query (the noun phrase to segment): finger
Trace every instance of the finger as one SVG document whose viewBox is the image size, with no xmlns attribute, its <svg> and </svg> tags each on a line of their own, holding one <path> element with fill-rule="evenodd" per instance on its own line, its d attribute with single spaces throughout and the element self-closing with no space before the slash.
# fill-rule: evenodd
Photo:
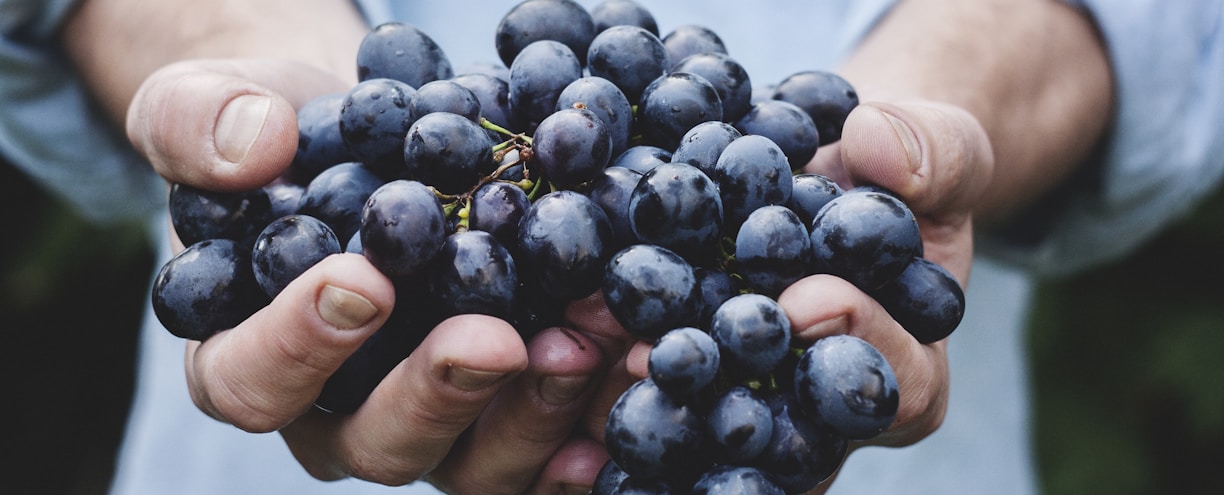
<svg viewBox="0 0 1224 495">
<path fill-rule="evenodd" d="M 572 302 L 566 306 L 565 317 L 573 329 L 586 334 L 602 346 L 613 361 L 619 357 L 635 338 L 622 327 L 605 303 L 602 291 L 598 291 L 591 295 Z"/>
<path fill-rule="evenodd" d="M 602 445 L 588 438 L 576 437 L 560 448 L 542 471 L 538 481 L 528 493 L 544 495 L 559 494 L 584 494 L 589 493 L 600 470 L 608 459 L 608 455 Z"/>
<path fill-rule="evenodd" d="M 280 431 L 303 465 L 314 476 L 327 479 L 349 476 L 389 485 L 402 485 L 419 479 L 439 465 L 458 439 L 508 381 L 527 368 L 528 359 L 524 344 L 514 328 L 500 319 L 481 315 L 464 315 L 448 319 L 432 329 L 416 350 L 385 377 L 356 412 L 348 416 L 312 414 Z"/>
<path fill-rule="evenodd" d="M 288 166 L 296 152 L 298 136 L 295 109 L 316 95 L 345 88 L 341 80 L 309 65 L 279 60 L 261 59 L 233 60 L 195 60 L 171 64 L 155 72 L 143 83 L 134 96 L 127 115 L 126 127 L 129 139 L 163 177 L 172 182 L 183 183 L 210 190 L 227 191 L 252 189 L 271 182 Z"/>
<path fill-rule="evenodd" d="M 934 431 L 942 421 L 947 404 L 948 392 L 944 385 L 948 374 L 945 341 L 924 346 L 911 336 L 873 299 L 843 279 L 827 275 L 814 275 L 798 281 L 779 295 L 778 301 L 790 318 L 793 333 L 798 340 L 809 343 L 823 337 L 834 335 L 851 335 L 869 342 L 885 356 L 897 377 L 900 394 L 900 403 L 892 428 L 870 442 L 875 444 L 900 445 L 911 443 Z"/>
<path fill-rule="evenodd" d="M 505 386 L 439 468 L 430 473 L 427 480 L 451 493 L 520 494 L 531 485 L 545 464 L 570 437 L 596 387 L 595 382 L 603 371 L 603 357 L 597 345 L 579 333 L 553 328 L 538 334 L 528 345 L 528 369 Z"/>
<path fill-rule="evenodd" d="M 390 282 L 361 256 L 340 254 L 326 258 L 294 280 L 267 306 L 233 329 L 220 332 L 204 342 L 189 344 L 185 364 L 190 393 L 197 406 L 211 416 L 248 431 L 267 432 L 284 426 L 310 408 L 326 380 L 352 352 L 387 319 L 394 304 L 394 290 Z"/>
</svg>

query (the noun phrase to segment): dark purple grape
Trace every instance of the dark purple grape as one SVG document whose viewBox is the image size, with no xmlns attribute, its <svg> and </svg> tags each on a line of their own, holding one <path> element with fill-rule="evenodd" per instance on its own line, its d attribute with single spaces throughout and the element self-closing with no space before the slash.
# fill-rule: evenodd
<svg viewBox="0 0 1224 495">
<path fill-rule="evenodd" d="M 829 144 L 840 140 L 843 125 L 850 111 L 858 105 L 859 99 L 856 90 L 843 78 L 832 72 L 816 70 L 808 70 L 793 74 L 782 80 L 773 91 L 772 99 L 786 101 L 796 105 L 807 113 L 815 123 L 822 143 Z"/>
<path fill-rule="evenodd" d="M 830 427 L 849 439 L 862 440 L 875 437 L 887 429 L 894 421 L 899 405 L 899 388 L 893 369 L 881 353 L 869 343 L 859 338 L 847 335 L 836 335 L 819 339 L 804 352 L 795 369 L 795 394 L 805 414 Z"/>
<path fill-rule="evenodd" d="M 717 345 L 706 331 L 691 327 L 681 327 L 666 332 L 654 343 L 649 353 L 648 362 L 649 375 L 658 387 L 675 400 L 681 402 L 688 401 L 713 382 L 719 370 L 719 353 Z"/>
<path fill-rule="evenodd" d="M 415 87 L 394 79 L 376 78 L 359 82 L 347 92 L 341 111 L 339 124 L 342 140 L 357 160 L 380 172 L 392 173 L 400 168 L 405 134 L 413 122 L 407 105 L 415 91 Z"/>
<path fill-rule="evenodd" d="M 943 267 L 925 258 L 915 257 L 899 276 L 870 294 L 888 311 L 888 313 L 922 344 L 929 344 L 946 338 L 956 329 L 962 320 L 965 308 L 964 294 L 957 280 Z"/>
<path fill-rule="evenodd" d="M 368 198 L 374 191 L 384 184 L 383 180 L 359 163 L 351 162 L 333 166 L 319 174 L 304 190 L 296 213 L 312 216 L 325 222 L 340 239 L 347 239 L 359 230 L 361 222 L 361 213 Z"/>
<path fill-rule="evenodd" d="M 631 169 L 623 167 L 606 167 L 590 184 L 586 193 L 596 204 L 600 206 L 608 217 L 614 232 L 617 245 L 622 247 L 639 242 L 631 229 L 628 206 L 631 195 L 641 178 L 642 174 Z"/>
<path fill-rule="evenodd" d="M 816 216 L 810 231 L 813 250 L 813 273 L 825 273 L 841 277 L 866 292 L 871 292 L 898 276 L 920 251 L 922 244 L 917 221 L 910 209 L 900 200 L 893 196 L 876 192 L 848 191 L 829 202 Z"/>
<path fill-rule="evenodd" d="M 456 233 L 447 237 L 440 252 L 430 267 L 431 294 L 443 309 L 443 317 L 471 313 L 488 315 L 506 319 L 511 317 L 519 284 L 515 263 L 508 250 L 489 233 L 477 230 Z"/>
<path fill-rule="evenodd" d="M 643 91 L 638 107 L 638 123 L 639 129 L 646 143 L 673 151 L 677 147 L 682 137 L 693 127 L 703 122 L 722 120 L 723 114 L 722 103 L 715 88 L 702 77 L 695 74 L 675 72 L 653 80 Z"/>
<path fill-rule="evenodd" d="M 617 487 L 613 493 L 616 495 L 673 495 L 677 493 L 685 493 L 674 489 L 672 484 L 657 480 L 644 480 L 637 477 L 626 477 Z"/>
<path fill-rule="evenodd" d="M 587 54 L 588 68 L 590 75 L 603 78 L 611 82 L 622 91 L 629 101 L 636 102 L 642 96 L 645 89 L 651 82 L 665 74 L 671 63 L 666 50 L 658 36 L 643 28 L 630 25 L 620 25 L 611 27 L 599 33 L 591 42 Z"/>
<path fill-rule="evenodd" d="M 830 201 L 844 192 L 842 188 L 830 178 L 823 175 L 811 173 L 793 175 L 793 186 L 791 198 L 787 203 L 788 207 L 797 214 L 805 226 L 810 227 L 814 218 L 821 208 Z"/>
<path fill-rule="evenodd" d="M 503 63 L 510 67 L 516 57 L 532 43 L 541 40 L 552 40 L 566 45 L 573 53 L 578 55 L 578 60 L 584 65 L 588 47 L 596 34 L 594 22 L 586 9 L 572 0 L 526 0 L 517 4 L 502 17 L 495 31 L 495 47 Z"/>
<path fill-rule="evenodd" d="M 605 430 L 606 447 L 612 460 L 628 474 L 628 481 L 654 481 L 695 476 L 705 467 L 703 424 L 699 415 L 688 406 L 673 400 L 649 379 L 644 379 L 629 387 L 616 401 L 609 412 Z"/>
<path fill-rule="evenodd" d="M 592 487 L 591 495 L 613 495 L 621 482 L 628 478 L 628 474 L 623 471 L 616 463 L 609 459 L 602 467 L 597 475 Z"/>
<path fill-rule="evenodd" d="M 671 161 L 672 152 L 668 150 L 655 146 L 649 145 L 635 145 L 627 149 L 622 153 L 613 159 L 611 166 L 628 168 L 641 174 L 645 174 L 654 168 L 660 165 Z"/>
<path fill-rule="evenodd" d="M 733 376 L 748 378 L 766 376 L 779 364 L 788 352 L 790 340 L 790 324 L 789 317 L 775 300 L 761 294 L 740 294 L 728 300 L 716 310 L 712 317 L 709 332 L 718 344 L 724 371 L 729 372 Z"/>
<path fill-rule="evenodd" d="M 510 107 L 516 118 L 529 127 L 534 126 L 555 111 L 556 104 L 562 91 L 572 82 L 582 77 L 582 67 L 574 52 L 564 44 L 551 40 L 540 40 L 524 47 L 510 65 L 509 94 Z"/>
<path fill-rule="evenodd" d="M 784 153 L 773 141 L 763 136 L 745 135 L 727 145 L 715 164 L 711 177 L 718 185 L 724 209 L 724 223 L 728 232 L 734 232 L 750 213 L 763 206 L 772 205 L 784 205 L 789 201 L 793 188 L 792 175 Z"/>
<path fill-rule="evenodd" d="M 360 232 L 358 232 L 353 234 L 346 243 L 344 249 L 344 253 L 363 254 L 364 251 L 361 244 Z"/>
<path fill-rule="evenodd" d="M 758 394 L 745 386 L 735 386 L 722 393 L 715 401 L 706 415 L 708 429 L 715 460 L 720 463 L 742 465 L 751 461 L 759 456 L 767 446 L 772 435 L 773 422 L 770 408 Z"/>
<path fill-rule="evenodd" d="M 610 223 L 601 208 L 584 195 L 571 191 L 557 191 L 546 195 L 535 201 L 525 214 L 520 224 L 516 259 L 520 264 L 520 274 L 530 285 L 558 301 L 570 301 L 585 297 L 595 292 L 603 282 L 603 274 L 614 240 Z"/>
<path fill-rule="evenodd" d="M 186 246 L 208 239 L 230 239 L 249 249 L 260 232 L 273 218 L 271 201 L 267 191 L 261 188 L 246 191 L 228 192 L 209 191 L 184 184 L 171 184 L 168 201 L 168 210 L 172 226 L 180 241 Z"/>
<path fill-rule="evenodd" d="M 744 221 L 736 237 L 735 250 L 736 273 L 742 277 L 744 285 L 750 290 L 775 298 L 787 287 L 809 274 L 812 252 L 808 230 L 795 213 L 785 207 L 772 205 L 758 208 Z"/>
<path fill-rule="evenodd" d="M 340 130 L 340 115 L 347 95 L 344 91 L 322 95 L 312 99 L 297 109 L 298 139 L 298 149 L 287 173 L 288 178 L 295 183 L 305 185 L 322 171 L 333 165 L 357 160 L 356 156 L 349 150 L 342 137 Z"/>
<path fill-rule="evenodd" d="M 611 140 L 611 156 L 616 157 L 627 150 L 634 118 L 632 106 L 622 91 L 609 80 L 593 76 L 588 76 L 576 80 L 566 87 L 559 96 L 556 109 L 559 111 L 579 104 L 599 117 L 607 131 Z"/>
<path fill-rule="evenodd" d="M 590 12 L 597 33 L 614 26 L 623 25 L 637 26 L 647 30 L 656 36 L 660 34 L 656 21 L 651 12 L 641 5 L 631 0 L 604 0 L 592 7 Z"/>
<path fill-rule="evenodd" d="M 481 102 L 472 90 L 452 80 L 436 80 L 420 86 L 410 99 L 408 105 L 409 117 L 413 122 L 430 113 L 445 112 L 460 115 L 478 124 L 482 113 Z"/>
<path fill-rule="evenodd" d="M 724 466 L 716 466 L 706 473 L 696 482 L 690 495 L 785 495 L 784 490 L 769 479 L 766 471 L 750 467 Z"/>
<path fill-rule="evenodd" d="M 400 81 L 414 88 L 418 88 L 431 81 L 448 79 L 453 76 L 453 69 L 445 53 L 434 40 L 415 26 L 397 22 L 389 22 L 377 26 L 366 35 L 359 46 L 357 53 L 357 71 L 359 82 L 377 78 L 386 78 Z"/>
<path fill-rule="evenodd" d="M 711 256 L 722 233 L 723 208 L 717 187 L 707 175 L 695 167 L 684 163 L 668 163 L 659 166 L 643 175 L 631 194 L 628 205 L 628 216 L 634 236 L 641 242 L 655 244 L 673 251 L 694 263 Z"/>
<path fill-rule="evenodd" d="M 675 63 L 669 72 L 684 72 L 696 74 L 706 79 L 716 90 L 722 103 L 723 110 L 722 121 L 735 122 L 746 114 L 751 107 L 752 84 L 748 71 L 737 61 L 724 53 L 706 52 L 691 55 Z"/>
<path fill-rule="evenodd" d="M 693 127 L 683 135 L 676 149 L 671 155 L 671 161 L 688 163 L 700 169 L 708 175 L 713 175 L 715 166 L 720 155 L 729 144 L 743 135 L 730 124 L 720 121 L 707 121 Z"/>
<path fill-rule="evenodd" d="M 492 168 L 494 164 L 492 148 L 494 144 L 482 127 L 468 118 L 448 112 L 438 112 L 424 115 L 411 126 L 406 135 L 402 152 L 408 178 L 421 181 L 447 194 L 457 194 L 466 192 L 478 183 L 484 171 Z"/>
<path fill-rule="evenodd" d="M 733 123 L 744 135 L 760 135 L 768 138 L 777 144 L 787 158 L 792 170 L 800 170 L 813 159 L 821 143 L 819 134 L 814 122 L 802 109 L 795 105 L 781 100 L 766 100 L 754 104 L 745 115 Z"/>
<path fill-rule="evenodd" d="M 650 340 L 656 339 L 672 329 L 695 325 L 699 316 L 701 297 L 692 267 L 680 256 L 660 246 L 648 244 L 638 244 L 626 248 L 613 255 L 608 262 L 603 281 L 604 300 L 609 310 L 626 331 L 633 335 Z"/>
<path fill-rule="evenodd" d="M 301 201 L 301 198 L 305 191 L 305 186 L 290 182 L 278 180 L 263 187 L 269 198 L 271 206 L 270 219 L 274 219 L 296 213 Z"/>
<path fill-rule="evenodd" d="M 685 24 L 677 27 L 661 39 L 673 63 L 677 63 L 691 55 L 703 53 L 729 53 L 723 41 L 713 30 L 703 26 L 690 24 Z"/>
<path fill-rule="evenodd" d="M 270 301 L 258 284 L 252 271 L 249 248 L 228 239 L 210 239 L 191 244 L 161 267 L 152 285 L 152 308 L 159 322 L 174 336 L 191 340 L 203 341 L 220 331 L 235 327 Z"/>
<path fill-rule="evenodd" d="M 781 391 L 766 398 L 773 416 L 773 430 L 769 443 L 753 465 L 768 473 L 771 479 L 789 493 L 804 493 L 828 479 L 838 468 L 846 457 L 848 445 L 846 438 L 830 428 L 811 419 L 801 412 L 793 394 Z"/>
<path fill-rule="evenodd" d="M 474 73 L 458 75 L 451 80 L 465 87 L 471 91 L 478 101 L 480 106 L 480 117 L 506 129 L 515 130 L 521 127 L 518 120 L 514 116 L 510 109 L 509 96 L 508 69 L 505 69 L 507 79 L 502 79 L 492 75 L 483 73 Z"/>
<path fill-rule="evenodd" d="M 468 220 L 470 229 L 488 232 L 509 250 L 516 246 L 519 223 L 530 205 L 530 201 L 526 193 L 516 185 L 504 182 L 491 182 L 479 188 L 472 196 Z"/>
<path fill-rule="evenodd" d="M 338 239 L 332 230 L 322 221 L 306 215 L 288 215 L 273 221 L 261 232 L 254 245 L 251 256 L 254 275 L 260 286 L 268 296 L 274 298 L 291 282 L 308 269 L 328 256 L 342 252 Z"/>
<path fill-rule="evenodd" d="M 446 220 L 439 201 L 434 192 L 420 182 L 405 180 L 396 180 L 385 184 L 371 194 L 362 211 L 360 230 L 363 254 L 377 268 L 390 277 L 399 277 L 414 274 L 431 262 L 442 247 L 446 236 L 445 228 Z"/>
<path fill-rule="evenodd" d="M 559 188 L 568 188 L 594 179 L 608 164 L 611 158 L 611 139 L 606 127 L 595 113 L 585 108 L 569 108 L 556 111 L 541 121 L 533 134 L 533 151 L 530 163 L 538 168 L 544 178 Z"/>
<path fill-rule="evenodd" d="M 707 267 L 695 267 L 694 272 L 697 279 L 702 301 L 698 327 L 707 328 L 714 312 L 727 300 L 739 294 L 740 286 L 732 276 L 722 269 Z"/>
</svg>

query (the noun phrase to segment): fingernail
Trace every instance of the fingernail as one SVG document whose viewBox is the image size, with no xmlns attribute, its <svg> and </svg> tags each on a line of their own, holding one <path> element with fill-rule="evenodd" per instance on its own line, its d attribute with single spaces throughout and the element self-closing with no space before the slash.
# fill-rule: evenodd
<svg viewBox="0 0 1224 495">
<path fill-rule="evenodd" d="M 320 317 L 326 322 L 340 329 L 356 329 L 364 326 L 378 313 L 378 308 L 366 298 L 355 292 L 326 284 L 321 290 L 317 300 L 317 310 Z"/>
<path fill-rule="evenodd" d="M 538 392 L 543 400 L 552 405 L 563 405 L 574 401 L 585 391 L 590 380 L 590 376 L 546 376 L 539 381 Z"/>
<path fill-rule="evenodd" d="M 837 317 L 819 322 L 806 328 L 799 332 L 799 336 L 807 340 L 812 340 L 828 336 L 845 333 L 844 330 L 847 320 L 847 316 L 843 315 Z"/>
<path fill-rule="evenodd" d="M 223 158 L 237 164 L 243 160 L 260 134 L 270 110 L 272 102 L 270 97 L 257 95 L 242 95 L 231 100 L 222 110 L 217 120 L 214 136 L 216 147 Z"/>
<path fill-rule="evenodd" d="M 921 150 L 919 142 L 913 130 L 902 120 L 892 115 L 885 112 L 881 112 L 891 125 L 895 132 L 904 149 L 912 169 L 916 170 L 921 165 Z"/>
<path fill-rule="evenodd" d="M 587 487 L 570 485 L 566 485 L 562 487 L 562 493 L 569 495 L 587 495 L 591 493 L 593 487 Z"/>
<path fill-rule="evenodd" d="M 473 370 L 468 368 L 458 367 L 451 367 L 448 376 L 448 381 L 456 387 L 466 391 L 477 391 L 486 388 L 501 379 L 506 374 L 499 372 Z"/>
</svg>

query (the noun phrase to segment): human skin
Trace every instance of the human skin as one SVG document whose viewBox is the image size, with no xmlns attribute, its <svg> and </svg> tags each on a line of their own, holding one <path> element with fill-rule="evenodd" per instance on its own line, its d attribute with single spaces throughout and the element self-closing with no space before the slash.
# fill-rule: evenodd
<svg viewBox="0 0 1224 495">
<path fill-rule="evenodd" d="M 423 478 L 451 493 L 555 493 L 588 486 L 606 457 L 600 444 L 606 410 L 625 387 L 645 374 L 646 343 L 633 341 L 614 321 L 596 295 L 569 306 L 573 331 L 552 330 L 524 345 L 509 324 L 488 317 L 462 316 L 446 321 L 384 381 L 357 413 L 338 418 L 310 406 L 328 375 L 387 318 L 395 299 L 390 283 L 360 256 L 338 255 L 312 268 L 260 313 L 203 343 L 186 343 L 185 375 L 197 407 L 214 418 L 251 432 L 279 431 L 306 471 L 321 479 L 354 477 L 391 485 Z M 969 281 L 974 223 L 1007 218 L 1064 177 L 1089 153 L 1108 123 L 1113 84 L 1103 50 L 1087 17 L 1055 1 L 909 0 L 899 2 L 838 71 L 858 89 L 864 103 L 849 116 L 841 142 L 822 148 L 810 168 L 847 184 L 875 183 L 898 192 L 920 218 L 926 256 L 948 268 L 964 286 Z M 354 54 L 367 29 L 349 2 L 337 0 L 180 1 L 87 0 L 62 34 L 66 47 L 97 99 L 166 180 L 219 190 L 249 189 L 270 182 L 288 166 L 297 143 L 293 109 L 317 94 L 345 89 L 355 83 Z M 938 428 L 946 409 L 949 383 L 945 342 L 920 346 L 869 297 L 838 278 L 818 275 L 801 280 L 779 297 L 801 341 L 837 334 L 859 335 L 881 350 L 899 375 L 902 401 L 895 425 L 869 443 L 896 446 L 914 443 Z"/>
</svg>

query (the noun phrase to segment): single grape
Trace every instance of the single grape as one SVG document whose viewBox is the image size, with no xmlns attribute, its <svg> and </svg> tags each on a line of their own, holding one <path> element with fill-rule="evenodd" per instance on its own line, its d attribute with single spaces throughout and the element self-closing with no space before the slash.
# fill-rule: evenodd
<svg viewBox="0 0 1224 495">
<path fill-rule="evenodd" d="M 796 214 L 786 207 L 772 205 L 759 208 L 751 213 L 743 223 L 736 237 L 735 246 L 735 259 L 736 273 L 742 277 L 744 285 L 755 292 L 775 298 L 787 287 L 809 274 L 812 253 L 811 242 L 807 229 Z"/>
<path fill-rule="evenodd" d="M 340 130 L 340 116 L 346 94 L 345 92 L 336 92 L 317 96 L 297 109 L 298 145 L 297 151 L 286 176 L 293 182 L 303 186 L 328 167 L 341 163 L 356 161 L 357 157 L 350 151 L 344 142 Z"/>
<path fill-rule="evenodd" d="M 415 91 L 415 87 L 394 79 L 386 78 L 375 78 L 359 82 L 347 91 L 340 114 L 339 127 L 343 142 L 358 161 L 380 172 L 393 173 L 402 167 L 402 153 L 405 135 L 412 123 L 408 103 Z"/>
<path fill-rule="evenodd" d="M 491 182 L 480 187 L 472 196 L 468 220 L 470 229 L 488 232 L 508 249 L 513 250 L 517 243 L 517 239 L 519 223 L 530 205 L 530 201 L 526 193 L 516 185 L 504 182 Z"/>
<path fill-rule="evenodd" d="M 502 63 L 511 67 L 516 57 L 532 43 L 541 40 L 550 40 L 564 44 L 573 53 L 578 55 L 578 61 L 584 65 L 588 47 L 596 34 L 594 22 L 589 12 L 579 4 L 571 0 L 525 0 L 517 4 L 502 17 L 495 31 L 495 46 Z"/>
<path fill-rule="evenodd" d="M 628 168 L 641 174 L 645 174 L 657 166 L 671 161 L 672 152 L 656 146 L 639 144 L 629 148 L 613 159 L 611 166 Z"/>
<path fill-rule="evenodd" d="M 623 167 L 606 167 L 590 184 L 586 193 L 605 212 L 613 229 L 617 246 L 623 247 L 639 242 L 633 233 L 629 216 L 628 205 L 633 191 L 641 179 L 642 174 L 631 169 Z"/>
<path fill-rule="evenodd" d="M 717 188 L 710 178 L 694 166 L 683 163 L 668 163 L 659 166 L 643 175 L 631 193 L 628 205 L 628 216 L 631 229 L 636 239 L 645 243 L 655 244 L 673 251 L 694 263 L 702 261 L 711 256 L 722 231 L 723 207 Z"/>
<path fill-rule="evenodd" d="M 773 371 L 789 351 L 790 335 L 790 324 L 789 317 L 775 300 L 761 294 L 741 294 L 729 299 L 716 310 L 712 317 L 709 332 L 718 344 L 724 371 L 738 377 L 751 378 L 764 376 Z"/>
<path fill-rule="evenodd" d="M 401 179 L 386 183 L 370 195 L 362 211 L 360 229 L 361 241 L 364 256 L 377 268 L 390 277 L 400 277 L 414 274 L 430 263 L 441 249 L 445 240 L 445 217 L 438 199 L 434 192 L 420 182 Z"/>
<path fill-rule="evenodd" d="M 369 196 L 385 182 L 360 163 L 349 162 L 331 167 L 319 174 L 303 191 L 296 213 L 308 215 L 323 221 L 331 228 L 338 238 L 347 239 L 359 230 L 361 223 L 361 213 Z"/>
<path fill-rule="evenodd" d="M 703 389 L 713 382 L 719 370 L 719 355 L 717 345 L 706 331 L 691 327 L 682 327 L 668 331 L 654 343 L 649 353 L 648 362 L 649 375 L 658 387 L 676 401 L 685 402 L 694 397 Z"/>
<path fill-rule="evenodd" d="M 767 471 L 750 467 L 723 465 L 713 468 L 705 473 L 694 485 L 691 495 L 785 495 L 784 490 L 769 479 Z"/>
<path fill-rule="evenodd" d="M 453 234 L 447 237 L 439 253 L 429 269 L 430 291 L 443 309 L 443 317 L 469 313 L 482 314 L 509 319 L 516 301 L 516 295 L 519 285 L 516 266 L 512 257 L 505 247 L 487 232 L 471 230 Z"/>
<path fill-rule="evenodd" d="M 925 258 L 915 257 L 899 276 L 871 294 L 888 312 L 903 327 L 921 343 L 927 344 L 942 340 L 950 335 L 961 322 L 965 308 L 964 294 L 958 281 L 943 267 Z"/>
<path fill-rule="evenodd" d="M 442 49 L 432 38 L 415 26 L 398 22 L 388 22 L 377 26 L 364 37 L 357 51 L 357 73 L 359 82 L 377 78 L 386 78 L 400 81 L 414 88 L 418 88 L 429 82 L 448 79 L 453 76 L 453 70 L 449 60 Z"/>
<path fill-rule="evenodd" d="M 789 493 L 804 493 L 828 479 L 835 472 L 845 459 L 848 447 L 847 439 L 832 429 L 806 416 L 795 402 L 794 394 L 787 392 L 777 392 L 765 398 L 773 416 L 773 431 L 769 443 L 752 465 L 770 474 L 771 479 Z"/>
<path fill-rule="evenodd" d="M 506 80 L 486 73 L 477 73 L 463 74 L 455 76 L 452 81 L 465 87 L 473 93 L 480 105 L 480 117 L 509 130 L 516 130 L 521 128 L 520 122 L 514 115 L 510 108 L 509 99 L 508 69 L 506 69 Z"/>
<path fill-rule="evenodd" d="M 744 116 L 735 121 L 734 125 L 745 135 L 759 135 L 769 138 L 782 150 L 788 161 L 792 170 L 800 170 L 813 159 L 821 143 L 819 132 L 810 116 L 796 105 L 780 100 L 766 100 L 754 104 Z"/>
<path fill-rule="evenodd" d="M 590 75 L 606 79 L 622 91 L 629 101 L 636 102 L 642 96 L 645 89 L 651 82 L 665 74 L 671 63 L 666 50 L 658 36 L 643 28 L 629 25 L 620 25 L 611 27 L 601 32 L 592 40 L 587 53 L 588 68 Z"/>
<path fill-rule="evenodd" d="M 705 52 L 691 55 L 675 63 L 669 72 L 684 72 L 696 74 L 704 78 L 716 89 L 723 106 L 722 121 L 735 122 L 745 115 L 751 107 L 752 83 L 747 70 L 737 61 L 725 53 Z"/>
<path fill-rule="evenodd" d="M 773 91 L 772 99 L 786 101 L 796 105 L 805 111 L 815 123 L 822 143 L 829 144 L 840 140 L 843 125 L 848 115 L 859 103 L 857 92 L 848 81 L 833 72 L 817 70 L 808 70 L 795 73 L 782 80 Z"/>
<path fill-rule="evenodd" d="M 922 243 L 916 218 L 907 206 L 894 196 L 877 192 L 852 190 L 838 196 L 821 209 L 813 221 L 811 236 L 813 251 L 813 273 L 827 273 L 843 278 L 866 292 L 874 291 L 899 275 L 920 251 Z"/>
<path fill-rule="evenodd" d="M 805 226 L 810 227 L 815 216 L 823 206 L 836 197 L 843 193 L 843 189 L 835 182 L 827 176 L 813 173 L 802 173 L 793 176 L 793 185 L 791 198 L 787 203 L 787 207 L 797 214 Z"/>
<path fill-rule="evenodd" d="M 460 115 L 478 124 L 482 113 L 481 102 L 473 91 L 467 87 L 451 80 L 435 80 L 420 86 L 410 98 L 408 104 L 409 118 L 413 123 L 427 114 L 438 112 L 446 112 Z"/>
<path fill-rule="evenodd" d="M 671 161 L 688 163 L 700 169 L 708 175 L 713 175 L 715 166 L 719 157 L 727 146 L 742 135 L 733 125 L 720 121 L 707 121 L 693 127 L 683 135 L 677 147 L 671 155 Z"/>
<path fill-rule="evenodd" d="M 291 282 L 308 269 L 328 256 L 342 252 L 338 239 L 332 230 L 322 221 L 310 216 L 296 214 L 282 217 L 272 222 L 261 232 L 254 245 L 251 256 L 254 275 L 260 286 L 268 296 L 274 298 Z"/>
<path fill-rule="evenodd" d="M 567 86 L 559 95 L 556 109 L 558 111 L 579 105 L 593 112 L 601 120 L 611 139 L 611 157 L 618 156 L 628 148 L 634 118 L 632 107 L 625 94 L 610 81 L 601 77 L 587 76 L 576 80 Z"/>
<path fill-rule="evenodd" d="M 553 113 L 542 120 L 533 134 L 533 151 L 530 164 L 537 166 L 544 178 L 557 187 L 566 188 L 592 180 L 607 166 L 611 158 L 611 139 L 606 127 L 595 113 L 585 108 L 566 108 Z"/>
<path fill-rule="evenodd" d="M 805 414 L 830 427 L 849 439 L 862 440 L 873 438 L 887 429 L 895 419 L 899 405 L 899 388 L 892 368 L 882 354 L 869 343 L 857 337 L 846 335 L 836 335 L 818 339 L 804 352 L 795 369 L 795 394 Z"/>
<path fill-rule="evenodd" d="M 782 150 L 771 139 L 756 135 L 745 135 L 728 144 L 715 163 L 711 178 L 717 183 L 724 209 L 724 227 L 727 232 L 735 232 L 750 213 L 763 206 L 772 205 L 784 205 L 789 201 L 793 188 L 793 179 L 787 160 Z"/>
<path fill-rule="evenodd" d="M 697 278 L 702 301 L 698 326 L 702 328 L 709 328 L 709 323 L 715 311 L 726 301 L 740 292 L 740 284 L 728 273 L 722 269 L 710 267 L 694 267 L 694 273 Z"/>
<path fill-rule="evenodd" d="M 638 108 L 638 125 L 646 143 L 673 151 L 677 147 L 682 137 L 693 127 L 703 122 L 723 120 L 723 106 L 716 89 L 701 76 L 689 73 L 673 72 L 654 80 L 643 90 Z"/>
<path fill-rule="evenodd" d="M 172 226 L 180 241 L 186 246 L 210 239 L 230 239 L 249 249 L 261 230 L 273 219 L 272 204 L 267 190 L 260 188 L 245 191 L 229 192 L 210 191 L 180 183 L 173 183 L 170 188 L 167 206 Z"/>
<path fill-rule="evenodd" d="M 631 0 L 604 0 L 592 7 L 590 12 L 597 33 L 614 26 L 623 25 L 637 26 L 647 30 L 656 36 L 660 35 L 657 23 L 651 12 L 640 4 Z"/>
<path fill-rule="evenodd" d="M 605 430 L 606 448 L 612 460 L 628 474 L 629 480 L 654 481 L 697 476 L 705 466 L 703 424 L 698 414 L 690 407 L 673 400 L 650 379 L 643 379 L 630 386 L 616 401 L 609 412 Z"/>
<path fill-rule="evenodd" d="M 492 149 L 493 143 L 480 125 L 460 115 L 447 112 L 437 112 L 422 116 L 407 131 L 402 152 L 408 178 L 420 181 L 433 187 L 446 194 L 464 193 L 477 184 L 485 171 L 493 167 L 494 162 Z"/>
<path fill-rule="evenodd" d="M 661 39 L 669 55 L 670 60 L 676 63 L 694 54 L 709 53 L 728 53 L 725 44 L 715 31 L 707 27 L 693 24 L 684 24 L 677 27 Z"/>
<path fill-rule="evenodd" d="M 153 282 L 151 294 L 154 313 L 162 325 L 174 336 L 185 339 L 203 341 L 220 331 L 236 326 L 269 302 L 268 297 L 260 287 L 252 271 L 249 248 L 228 239 L 211 239 L 194 243 L 178 253 L 162 266 Z"/>
<path fill-rule="evenodd" d="M 582 67 L 574 52 L 564 44 L 554 40 L 541 40 L 532 43 L 523 48 L 510 65 L 509 94 L 510 108 L 517 118 L 528 127 L 532 127 L 554 112 L 561 92 L 574 81 L 582 77 Z"/>
<path fill-rule="evenodd" d="M 269 198 L 271 206 L 269 218 L 273 220 L 288 215 L 296 213 L 301 201 L 301 198 L 305 191 L 305 186 L 290 182 L 278 180 L 263 187 Z"/>
<path fill-rule="evenodd" d="M 755 391 L 743 386 L 734 386 L 720 394 L 706 415 L 710 438 L 716 461 L 725 464 L 742 465 L 751 461 L 759 456 L 768 444 L 773 432 L 773 421 L 770 407 Z"/>
<path fill-rule="evenodd" d="M 626 248 L 613 255 L 607 264 L 602 287 L 606 306 L 623 328 L 631 334 L 649 340 L 657 339 L 670 330 L 696 324 L 700 309 L 700 293 L 692 267 L 677 254 L 659 246 L 648 244 L 638 244 Z"/>
<path fill-rule="evenodd" d="M 572 191 L 557 191 L 546 195 L 535 201 L 527 211 L 520 223 L 516 259 L 521 265 L 524 276 L 532 287 L 541 291 L 557 301 L 570 301 L 591 295 L 603 282 L 603 273 L 614 242 L 611 225 L 601 208 L 586 196 Z"/>
</svg>

